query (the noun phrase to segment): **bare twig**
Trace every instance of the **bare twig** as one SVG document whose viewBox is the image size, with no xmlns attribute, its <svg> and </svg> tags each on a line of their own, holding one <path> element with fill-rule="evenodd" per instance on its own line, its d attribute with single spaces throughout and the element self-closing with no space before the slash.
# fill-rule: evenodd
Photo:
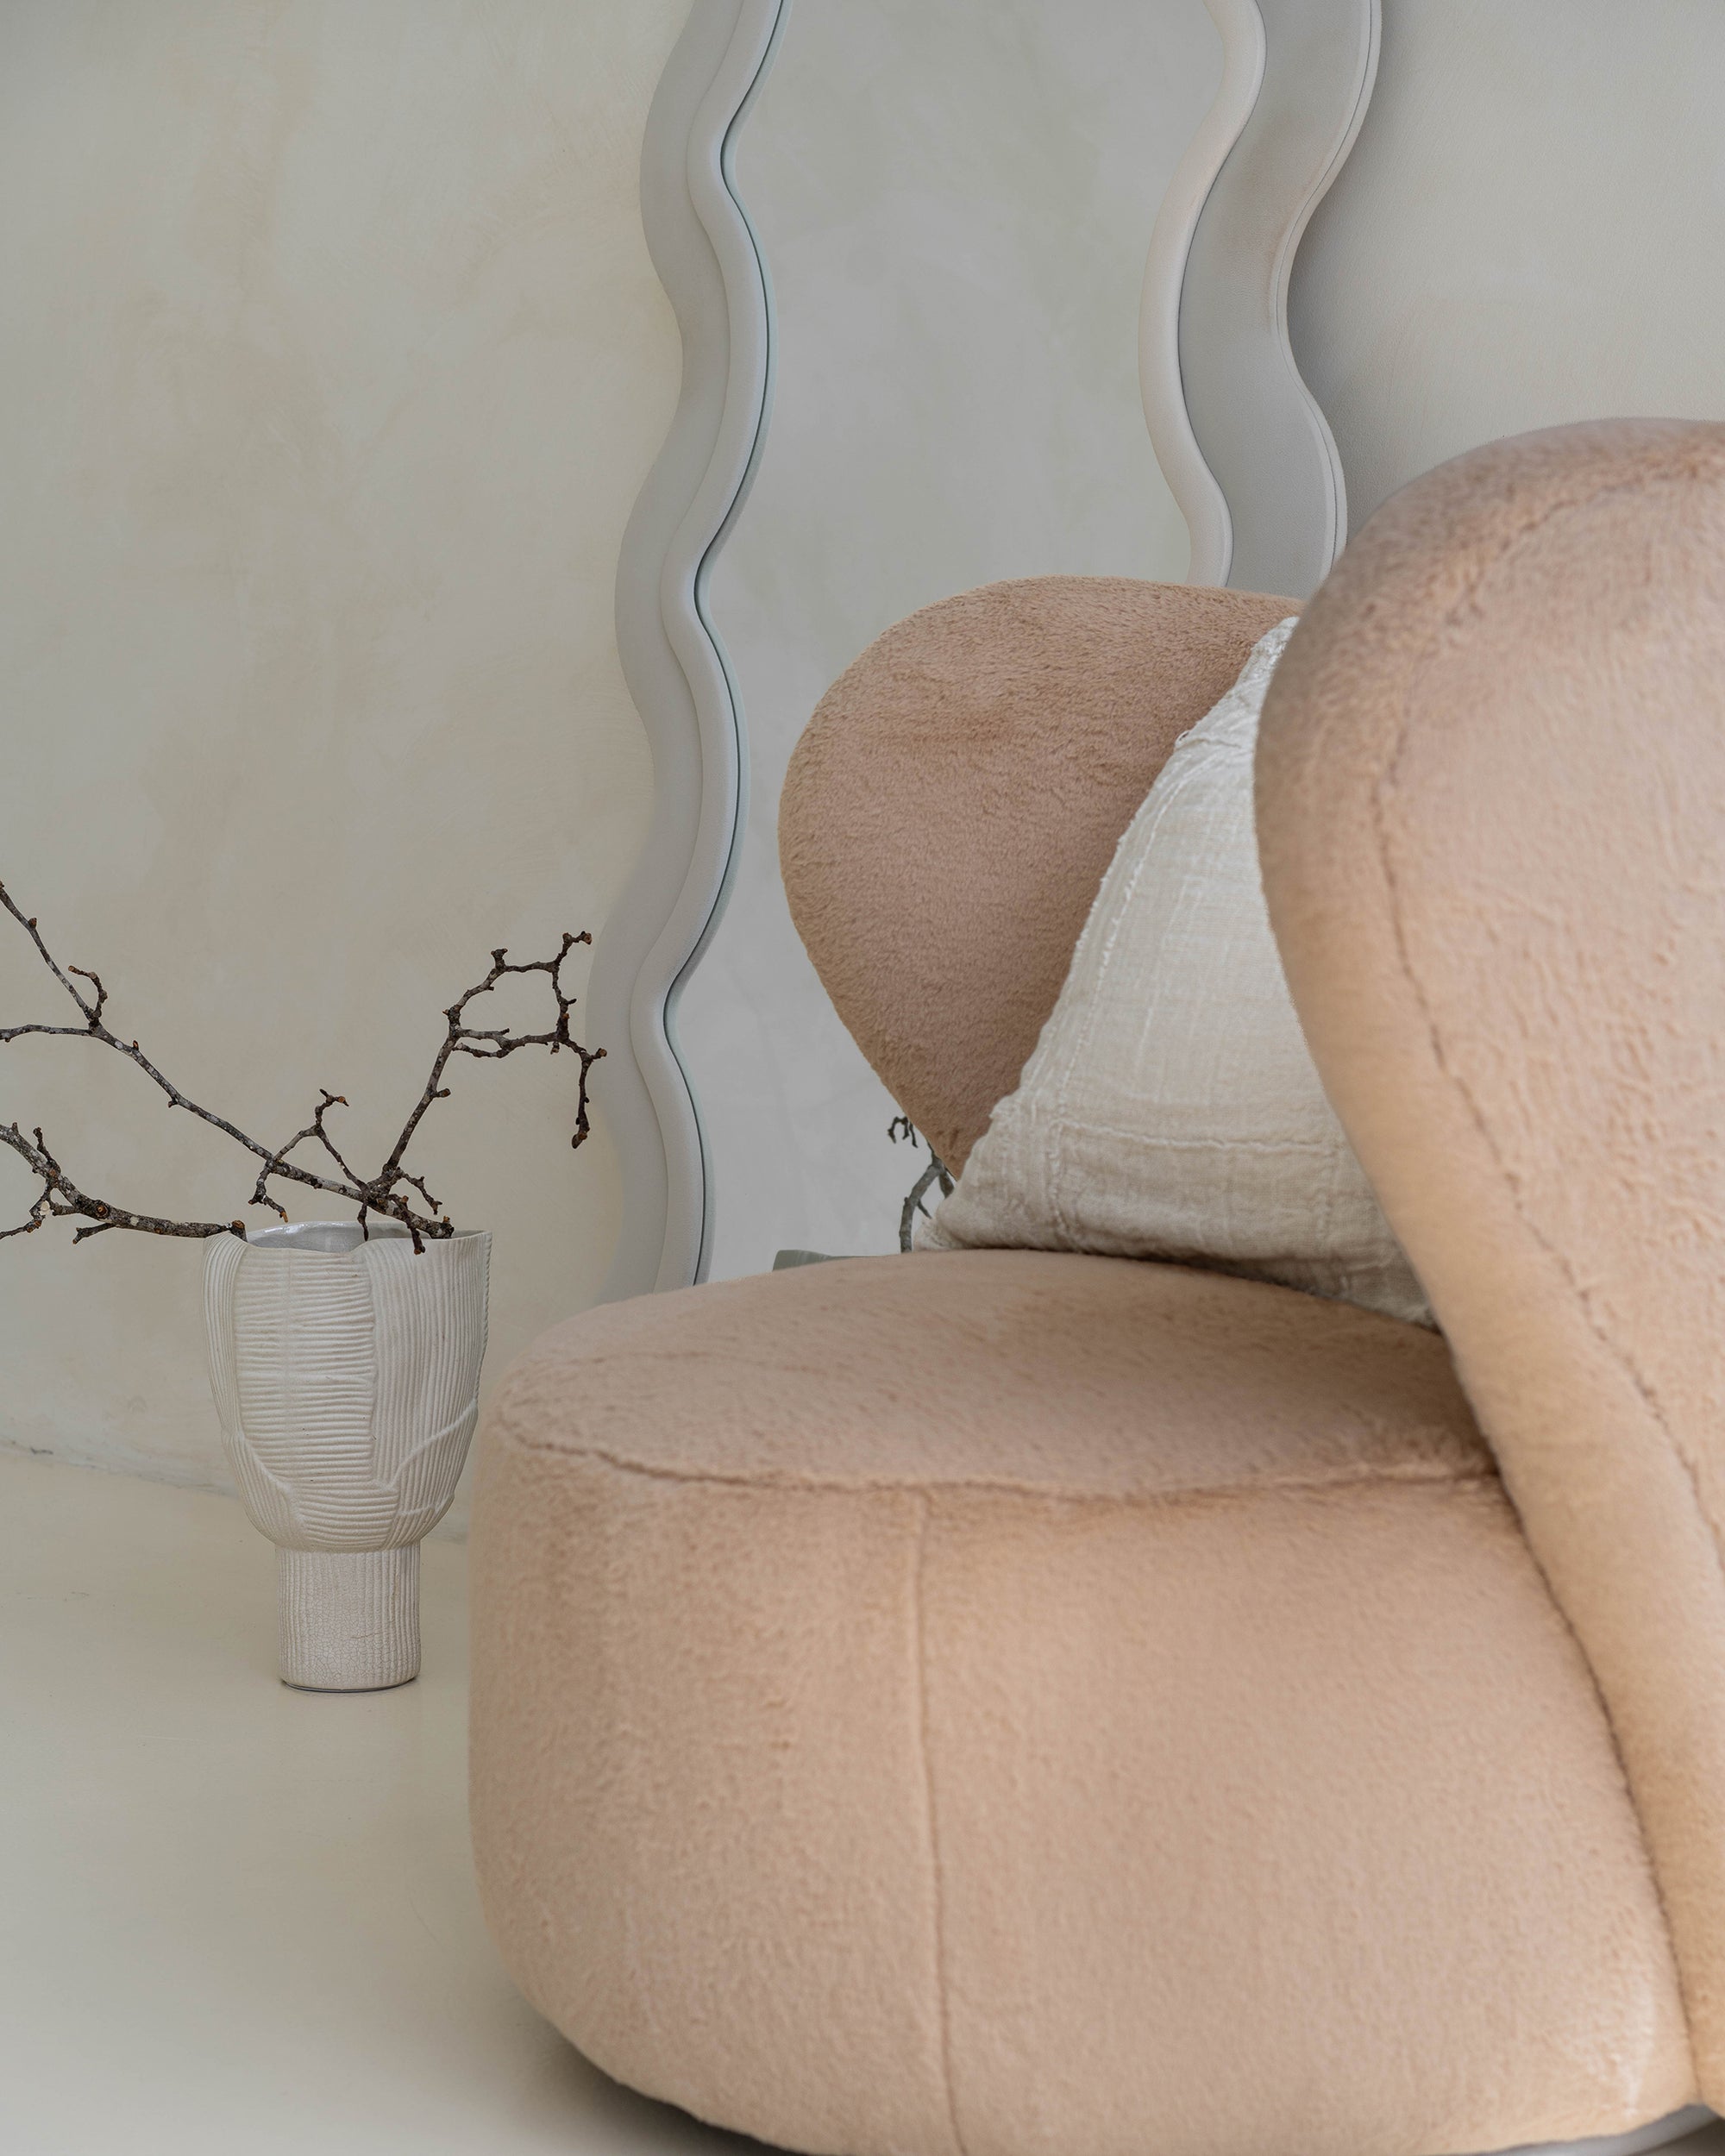
<svg viewBox="0 0 1725 2156">
<path fill-rule="evenodd" d="M 926 1216 L 928 1209 L 923 1201 L 928 1191 L 938 1183 L 943 1197 L 950 1195 L 955 1186 L 951 1175 L 931 1146 L 929 1161 L 904 1200 L 900 1224 L 900 1247 L 902 1253 L 913 1250 L 915 1219 L 919 1213 Z M 908 1117 L 900 1112 L 888 1125 L 888 1138 L 894 1144 L 903 1138 L 914 1148 L 925 1142 Z"/>
<path fill-rule="evenodd" d="M 0 1239 L 35 1232 L 47 1218 L 84 1217 L 89 1224 L 76 1230 L 74 1243 L 116 1227 L 166 1236 L 204 1238 L 229 1232 L 243 1237 L 244 1222 L 177 1222 L 134 1213 L 91 1197 L 74 1186 L 49 1150 L 40 1126 L 27 1138 L 16 1123 L 0 1126 L 0 1143 L 17 1153 L 42 1180 L 42 1188 L 22 1224 L 0 1232 Z"/>
<path fill-rule="evenodd" d="M 21 925 L 48 969 L 78 1008 L 81 1024 L 28 1024 L 0 1030 L 0 1045 L 29 1036 L 90 1039 L 111 1049 L 138 1066 L 171 1102 L 219 1130 L 262 1163 L 248 1203 L 288 1216 L 268 1187 L 273 1179 L 287 1180 L 356 1204 L 362 1225 L 373 1213 L 408 1228 L 416 1250 L 455 1231 L 422 1177 L 405 1169 L 405 1156 L 432 1102 L 450 1094 L 441 1081 L 453 1054 L 498 1061 L 527 1046 L 571 1051 L 580 1062 L 573 1145 L 579 1148 L 589 1133 L 589 1084 L 592 1068 L 605 1051 L 584 1048 L 570 1030 L 575 999 L 564 991 L 561 970 L 573 949 L 591 943 L 590 935 L 565 933 L 555 957 L 511 962 L 504 948 L 492 951 L 491 970 L 445 1012 L 446 1032 L 421 1095 L 378 1173 L 365 1176 L 347 1160 L 326 1126 L 325 1117 L 347 1099 L 323 1088 L 311 1122 L 273 1150 L 182 1093 L 139 1047 L 116 1036 L 104 1021 L 110 995 L 97 975 L 79 967 L 61 968 L 43 938 L 35 917 L 26 917 L 1 884 L 0 906 Z M 244 1237 L 244 1222 L 174 1221 L 142 1214 L 90 1196 L 72 1182 L 36 1129 L 32 1144 L 16 1124 L 0 1126 L 0 1143 L 20 1156 L 41 1180 L 42 1188 L 22 1223 L 0 1232 L 0 1239 L 35 1232 L 47 1218 L 81 1216 L 90 1224 L 78 1229 L 74 1242 L 116 1227 L 162 1235 L 203 1238 L 229 1232 Z M 546 975 L 556 1004 L 556 1022 L 542 1034 L 470 1027 L 464 1021 L 468 1005 L 510 975 Z M 322 1175 L 290 1157 L 306 1141 L 316 1142 L 339 1175 Z M 417 1193 L 426 1211 L 416 1211 L 406 1193 Z M 91 983 L 93 998 L 74 984 L 78 979 Z"/>
</svg>

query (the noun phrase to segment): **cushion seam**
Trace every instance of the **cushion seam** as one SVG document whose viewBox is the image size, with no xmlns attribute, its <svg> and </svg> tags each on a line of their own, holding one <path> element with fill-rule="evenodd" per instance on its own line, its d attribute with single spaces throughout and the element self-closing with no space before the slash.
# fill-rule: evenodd
<svg viewBox="0 0 1725 2156">
<path fill-rule="evenodd" d="M 1421 661 L 1411 667 L 1400 704 L 1395 738 L 1371 793 L 1373 831 L 1386 888 L 1398 967 L 1421 1013 L 1436 1066 L 1465 1106 L 1469 1118 L 1485 1144 L 1517 1219 L 1559 1270 L 1587 1330 L 1627 1376 L 1684 1471 L 1722 1575 L 1725 1561 L 1690 1463 L 1632 1357 L 1595 1319 L 1571 1263 L 1528 1216 L 1488 1119 L 1470 1087 L 1448 1061 L 1433 1008 L 1421 987 L 1408 948 L 1400 885 L 1390 857 L 1383 791 L 1405 749 L 1410 724 L 1409 702 Z M 1578 498 L 1557 502 L 1502 542 L 1489 559 L 1479 563 L 1443 616 L 1439 634 L 1454 628 L 1461 614 L 1471 605 L 1484 578 L 1559 516 L 1585 511 L 1607 496 L 1642 492 L 1647 481 L 1615 480 Z M 1659 483 L 1667 483 L 1675 474 L 1662 471 Z"/>
<path fill-rule="evenodd" d="M 1468 1489 L 1502 1484 L 1495 1467 L 1457 1470 L 1426 1465 L 1343 1472 L 1330 1476 L 1273 1476 L 1232 1484 L 1192 1483 L 1162 1491 L 1101 1491 L 998 1477 L 908 1477 L 884 1476 L 844 1480 L 774 1470 L 750 1472 L 675 1467 L 637 1461 L 604 1447 L 537 1442 L 511 1432 L 505 1440 L 520 1451 L 576 1462 L 586 1462 L 649 1480 L 697 1486 L 757 1489 L 814 1495 L 1002 1495 L 1072 1504 L 1126 1505 L 1151 1508 L 1206 1501 L 1228 1501 L 1264 1495 L 1318 1495 L 1360 1488 L 1450 1487 Z"/>
<path fill-rule="evenodd" d="M 914 1635 L 913 1660 L 930 1869 L 932 1971 L 941 2070 L 950 2132 L 957 2156 L 968 2156 L 959 2124 L 953 2071 L 950 2003 L 946 1973 L 945 1897 L 937 1821 L 932 1723 L 929 1708 L 925 1583 L 926 1557 L 932 1503 L 925 1493 L 919 1497 L 913 1598 Z"/>
<path fill-rule="evenodd" d="M 1462 1103 L 1485 1147 L 1516 1219 L 1557 1269 L 1586 1329 L 1628 1380 L 1684 1473 L 1722 1577 L 1725 1577 L 1725 1556 L 1702 1496 L 1695 1470 L 1633 1357 L 1596 1319 L 1569 1260 L 1529 1217 L 1490 1124 L 1471 1087 L 1452 1065 L 1445 1051 L 1436 1017 L 1414 968 L 1407 942 L 1400 886 L 1391 861 L 1383 794 L 1392 768 L 1402 756 L 1411 722 L 1409 706 L 1419 661 L 1410 669 L 1400 703 L 1394 740 L 1371 792 L 1373 833 L 1386 890 L 1398 968 L 1422 1018 L 1435 1066 Z M 1442 617 L 1440 633 L 1453 628 L 1489 573 L 1558 517 L 1587 510 L 1609 495 L 1642 492 L 1650 482 L 1645 479 L 1613 480 L 1582 495 L 1552 504 L 1539 516 L 1504 539 L 1490 558 L 1478 563 Z M 1657 474 L 1661 486 L 1683 474 L 1667 469 Z"/>
<path fill-rule="evenodd" d="M 1666 461 L 1655 473 L 1615 479 L 1547 504 L 1475 563 L 1441 617 L 1438 629 L 1410 664 L 1397 706 L 1394 736 L 1370 791 L 1372 833 L 1386 891 L 1397 968 L 1423 1021 L 1434 1066 L 1461 1103 L 1486 1150 L 1516 1220 L 1555 1268 L 1585 1329 L 1628 1381 L 1684 1476 L 1719 1573 L 1725 1577 L 1725 1556 L 1703 1499 L 1694 1466 L 1686 1456 L 1634 1358 L 1596 1320 L 1570 1262 L 1528 1215 L 1484 1107 L 1445 1053 L 1437 1018 L 1412 962 L 1403 915 L 1402 895 L 1390 854 L 1384 793 L 1405 750 L 1412 724 L 1411 704 L 1414 684 L 1440 636 L 1454 630 L 1464 612 L 1472 606 L 1485 579 L 1557 518 L 1586 511 L 1613 495 L 1634 496 L 1694 474 L 1691 458 Z M 1693 2054 L 1696 2028 L 1683 1956 L 1678 1952 L 1664 1884 L 1628 1766 L 1617 1722 L 1585 1645 L 1523 1528 L 1523 1535 L 1553 1604 L 1571 1634 L 1589 1672 L 1628 1800 L 1637 1821 L 1654 1891 L 1671 1946 L 1675 1979 Z"/>
</svg>

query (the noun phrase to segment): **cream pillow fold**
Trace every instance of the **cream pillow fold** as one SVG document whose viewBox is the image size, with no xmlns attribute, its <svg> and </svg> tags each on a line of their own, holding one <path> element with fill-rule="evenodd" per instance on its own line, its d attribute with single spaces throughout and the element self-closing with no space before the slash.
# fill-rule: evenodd
<svg viewBox="0 0 1725 2156">
<path fill-rule="evenodd" d="M 1262 894 L 1254 818 L 1253 761 L 1264 695 L 1295 622 L 1289 618 L 1258 641 L 1230 693 L 1179 741 L 1119 845 L 1078 943 L 1064 986 L 1014 1092 L 998 1105 L 951 1193 L 920 1231 L 919 1248 L 1027 1247 L 1177 1261 L 1258 1278 L 1430 1325 L 1432 1313 L 1321 1087 L 1291 1003 Z"/>
</svg>

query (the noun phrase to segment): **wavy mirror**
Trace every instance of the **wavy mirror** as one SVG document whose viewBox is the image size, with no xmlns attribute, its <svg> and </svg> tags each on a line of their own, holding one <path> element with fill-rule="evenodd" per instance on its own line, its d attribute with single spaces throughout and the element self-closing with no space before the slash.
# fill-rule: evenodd
<svg viewBox="0 0 1725 2156">
<path fill-rule="evenodd" d="M 713 1274 L 762 1270 L 784 1244 L 846 1252 L 890 1249 L 917 1158 L 887 1136 L 894 1106 L 838 1023 L 792 928 L 778 875 L 775 833 L 778 793 L 791 747 L 826 686 L 873 636 L 914 608 L 986 580 L 1063 571 L 1183 579 L 1189 536 L 1146 434 L 1138 387 L 1137 326 L 1146 248 L 1162 195 L 1221 79 L 1221 41 L 1201 0 L 1148 9 L 1134 0 L 1003 9 L 991 0 L 896 0 L 860 9 L 840 0 L 796 0 L 775 66 L 736 153 L 738 187 L 771 270 L 780 339 L 772 424 L 754 490 L 711 580 L 710 603 L 748 717 L 750 813 L 729 910 L 682 1001 L 680 1035 L 709 1134 L 716 1201 Z M 905 831 L 906 848 L 940 843 L 938 829 Z"/>
<path fill-rule="evenodd" d="M 985 581 L 1062 572 L 1218 582 L 1303 594 L 1324 575 L 1346 533 L 1346 495 L 1331 432 L 1295 367 L 1285 327 L 1289 273 L 1308 216 L 1352 144 L 1377 66 L 1377 0 L 946 0 L 936 9 L 913 0 L 705 0 L 665 76 L 643 174 L 649 238 L 685 330 L 683 409 L 638 512 L 619 580 L 619 636 L 655 748 L 662 812 L 655 846 L 598 955 L 593 1003 L 609 1041 L 626 1029 L 633 1064 L 607 1074 L 637 1202 L 609 1292 L 761 1270 L 786 1246 L 850 1253 L 894 1248 L 903 1193 L 927 1156 L 889 1142 L 893 1106 L 839 1026 L 792 930 L 775 863 L 776 800 L 789 752 L 824 689 L 875 636 L 913 609 Z M 938 830 L 915 830 L 906 848 L 940 843 Z"/>
</svg>

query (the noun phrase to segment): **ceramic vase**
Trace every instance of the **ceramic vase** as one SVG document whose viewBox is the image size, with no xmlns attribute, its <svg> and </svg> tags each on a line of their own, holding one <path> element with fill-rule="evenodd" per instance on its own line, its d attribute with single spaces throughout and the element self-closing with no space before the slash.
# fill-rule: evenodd
<svg viewBox="0 0 1725 2156">
<path fill-rule="evenodd" d="M 279 1670 L 284 1683 L 306 1690 L 352 1691 L 391 1688 L 415 1678 L 419 1667 L 418 1544 L 451 1504 L 474 1426 L 486 1336 L 490 1235 L 465 1232 L 415 1250 L 405 1228 L 373 1221 L 365 1237 L 356 1222 L 309 1222 L 211 1238 L 206 1269 L 206 1309 L 213 1389 L 227 1449 L 251 1522 L 278 1547 Z"/>
</svg>

